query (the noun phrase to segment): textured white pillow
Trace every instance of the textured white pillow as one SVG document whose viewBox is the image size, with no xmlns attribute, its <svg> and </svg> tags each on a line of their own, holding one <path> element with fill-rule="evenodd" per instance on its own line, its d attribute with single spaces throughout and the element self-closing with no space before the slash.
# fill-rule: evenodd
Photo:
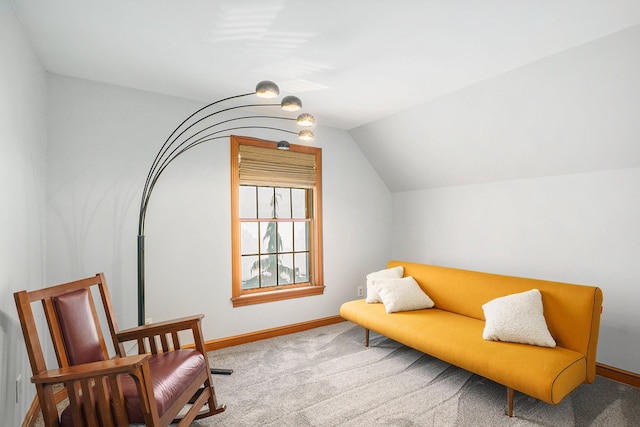
<svg viewBox="0 0 640 427">
<path fill-rule="evenodd" d="M 528 291 L 497 298 L 488 302 L 482 306 L 486 321 L 483 336 L 485 340 L 521 343 L 554 348 L 556 344 L 548 329 L 543 313 L 542 295 L 538 289 Z"/>
<path fill-rule="evenodd" d="M 411 276 L 397 279 L 378 279 L 373 281 L 373 285 L 376 289 L 384 306 L 387 313 L 415 310 L 434 307 L 434 303 Z"/>
<path fill-rule="evenodd" d="M 402 278 L 404 271 L 403 266 L 399 266 L 390 268 L 370 273 L 366 276 L 367 290 L 366 303 L 380 303 L 381 301 L 379 295 L 377 291 L 373 285 L 373 280 L 379 279 L 394 278 Z"/>
</svg>

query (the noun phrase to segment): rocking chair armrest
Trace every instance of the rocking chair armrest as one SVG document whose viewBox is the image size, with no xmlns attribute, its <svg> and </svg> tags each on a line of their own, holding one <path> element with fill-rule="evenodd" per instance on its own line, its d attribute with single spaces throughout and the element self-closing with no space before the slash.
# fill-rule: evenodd
<svg viewBox="0 0 640 427">
<path fill-rule="evenodd" d="M 201 320 L 204 316 L 203 314 L 199 314 L 171 320 L 164 321 L 122 330 L 117 333 L 118 342 L 124 342 L 161 334 L 165 334 L 190 329 L 196 331 L 200 329 L 200 324 Z"/>
<path fill-rule="evenodd" d="M 31 381 L 35 384 L 55 384 L 86 379 L 103 376 L 117 374 L 128 374 L 136 372 L 140 367 L 146 363 L 148 364 L 149 355 L 131 355 L 133 356 L 120 357 L 107 360 L 54 369 L 32 376 Z"/>
</svg>

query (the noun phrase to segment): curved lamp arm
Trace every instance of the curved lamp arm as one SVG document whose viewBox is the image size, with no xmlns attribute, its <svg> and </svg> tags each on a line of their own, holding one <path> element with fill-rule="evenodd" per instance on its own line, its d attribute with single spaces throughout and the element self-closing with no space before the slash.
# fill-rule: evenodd
<svg viewBox="0 0 640 427">
<path fill-rule="evenodd" d="M 222 108 L 199 117 L 202 113 L 221 103 L 256 94 L 265 94 L 264 87 L 270 90 L 271 97 L 277 96 L 279 90 L 275 83 L 264 81 L 258 84 L 255 92 L 231 96 L 211 103 L 194 112 L 180 123 L 172 132 L 160 148 L 155 157 L 147 175 L 141 198 L 138 225 L 138 324 L 142 326 L 145 322 L 145 279 L 144 228 L 148 206 L 150 198 L 159 178 L 164 171 L 175 159 L 191 149 L 203 143 L 229 137 L 231 131 L 247 129 L 259 129 L 272 130 L 302 136 L 304 131 L 297 133 L 289 130 L 257 123 L 243 126 L 236 126 L 215 130 L 213 129 L 234 121 L 243 120 L 248 121 L 259 120 L 262 124 L 266 120 L 277 120 L 296 121 L 303 126 L 309 126 L 309 116 L 313 125 L 313 116 L 306 113 L 295 118 L 271 115 L 246 115 L 218 121 L 196 130 L 195 126 L 202 124 L 207 124 L 206 121 L 222 113 L 243 108 L 260 107 L 273 107 L 278 106 L 291 111 L 301 107 L 301 103 L 298 98 L 290 96 L 284 98 L 281 103 L 259 104 L 243 104 Z"/>
<path fill-rule="evenodd" d="M 178 144 L 175 144 L 176 140 L 162 149 L 162 155 L 157 156 L 147 178 L 141 202 L 138 230 L 138 235 L 144 235 L 144 227 L 147 208 L 151 194 L 156 183 L 162 173 L 170 163 L 185 152 L 194 147 L 208 141 L 226 138 L 231 134 L 213 137 L 215 135 L 236 130 L 249 129 L 262 129 L 273 130 L 291 134 L 298 135 L 298 133 L 277 127 L 253 125 L 232 127 L 208 133 L 189 143 L 190 140 L 199 134 L 214 127 L 237 120 L 252 119 L 275 119 L 292 121 L 296 119 L 291 118 L 274 116 L 254 115 L 244 117 L 234 118 L 222 121 L 209 126 L 197 132 Z M 174 148 L 169 152 L 170 148 Z"/>
</svg>

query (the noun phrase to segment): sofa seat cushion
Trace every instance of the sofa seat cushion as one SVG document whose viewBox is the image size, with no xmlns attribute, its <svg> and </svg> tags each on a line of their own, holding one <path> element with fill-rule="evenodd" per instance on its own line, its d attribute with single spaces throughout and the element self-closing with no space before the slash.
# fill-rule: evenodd
<svg viewBox="0 0 640 427">
<path fill-rule="evenodd" d="M 392 337 L 396 341 L 464 369 L 539 399 L 552 404 L 559 403 L 568 393 L 586 380 L 586 360 L 583 354 L 557 346 L 553 348 L 541 347 L 515 343 L 487 341 L 482 338 L 485 321 L 434 308 L 387 314 L 382 305 L 366 304 L 362 299 L 343 303 L 339 312 L 342 317 L 383 335 Z"/>
<path fill-rule="evenodd" d="M 176 397 L 180 396 L 197 378 L 200 373 L 206 368 L 204 357 L 201 353 L 193 349 L 182 349 L 153 355 L 149 359 L 149 367 L 153 383 L 153 390 L 159 416 L 163 415 L 174 402 Z M 128 375 L 121 375 L 121 382 L 125 399 L 127 412 L 131 423 L 145 423 L 135 383 L 132 377 Z M 70 408 L 66 408 L 63 412 L 61 418 L 62 426 L 73 426 Z"/>
</svg>

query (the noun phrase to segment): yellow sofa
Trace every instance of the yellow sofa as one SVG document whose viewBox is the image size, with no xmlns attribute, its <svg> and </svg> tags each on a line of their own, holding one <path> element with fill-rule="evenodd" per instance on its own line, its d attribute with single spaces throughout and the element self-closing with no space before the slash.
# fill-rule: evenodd
<svg viewBox="0 0 640 427">
<path fill-rule="evenodd" d="M 412 276 L 421 288 L 435 303 L 434 308 L 386 314 L 384 304 L 368 304 L 362 299 L 346 302 L 340 308 L 341 317 L 365 328 L 367 347 L 371 330 L 425 353 L 506 386 L 508 415 L 512 417 L 514 390 L 556 405 L 568 394 L 583 383 L 594 383 L 596 372 L 596 354 L 603 297 L 601 290 L 597 287 L 577 285 L 493 274 L 400 261 L 390 261 L 387 268 L 403 266 L 405 276 Z M 526 291 L 537 288 L 542 295 L 545 318 L 549 331 L 557 344 L 554 348 L 482 339 L 485 320 L 482 305 L 496 298 Z"/>
</svg>

